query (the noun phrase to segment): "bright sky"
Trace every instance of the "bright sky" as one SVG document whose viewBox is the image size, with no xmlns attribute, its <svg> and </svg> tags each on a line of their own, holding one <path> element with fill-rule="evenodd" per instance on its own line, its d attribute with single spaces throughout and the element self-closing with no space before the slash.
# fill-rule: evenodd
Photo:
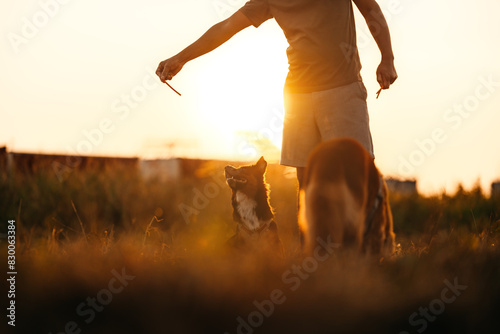
<svg viewBox="0 0 500 334">
<path fill-rule="evenodd" d="M 171 83 L 183 96 L 179 97 L 153 75 L 160 61 L 173 55 L 195 40 L 213 24 L 227 17 L 244 4 L 244 0 L 103 0 L 1 0 L 0 5 L 1 56 L 0 71 L 0 146 L 6 145 L 10 151 L 153 157 L 177 156 L 251 160 L 260 154 L 251 144 L 256 139 L 268 138 L 279 148 L 281 139 L 282 89 L 287 70 L 286 41 L 275 21 L 268 21 L 258 29 L 251 27 L 236 36 L 220 49 L 188 64 Z M 377 164 L 384 173 L 405 178 L 417 177 L 420 191 L 428 193 L 454 190 L 458 181 L 470 188 L 479 178 L 486 191 L 493 180 L 500 178 L 500 32 L 500 2 L 496 0 L 379 0 L 391 28 L 399 80 L 376 101 L 375 71 L 380 59 L 378 50 L 362 18 L 357 16 L 358 41 L 363 67 L 362 76 L 370 94 L 368 100 Z M 269 160 L 273 160 L 273 150 L 264 152 Z"/>
</svg>

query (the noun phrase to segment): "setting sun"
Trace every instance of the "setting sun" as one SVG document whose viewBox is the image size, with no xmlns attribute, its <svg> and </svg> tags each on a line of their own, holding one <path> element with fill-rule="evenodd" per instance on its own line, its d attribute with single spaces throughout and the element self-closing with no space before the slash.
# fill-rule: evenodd
<svg viewBox="0 0 500 334">
<path fill-rule="evenodd" d="M 215 51 L 204 59 L 198 59 L 203 64 L 195 66 L 202 69 L 194 73 L 187 69 L 197 78 L 190 95 L 196 95 L 196 106 L 200 117 L 210 130 L 211 135 L 205 139 L 219 145 L 228 145 L 228 153 L 232 155 L 234 159 L 250 160 L 263 154 L 258 148 L 248 141 L 268 139 L 279 151 L 281 144 L 283 113 L 283 100 L 282 95 L 284 80 L 287 72 L 286 47 L 286 42 L 279 27 L 274 23 L 270 22 L 262 27 L 257 31 L 250 29 L 241 33 L 244 36 L 237 36 L 221 49 Z M 248 41 L 248 37 L 256 33 L 258 38 Z M 279 157 L 274 156 L 268 158 L 277 162 Z"/>
</svg>

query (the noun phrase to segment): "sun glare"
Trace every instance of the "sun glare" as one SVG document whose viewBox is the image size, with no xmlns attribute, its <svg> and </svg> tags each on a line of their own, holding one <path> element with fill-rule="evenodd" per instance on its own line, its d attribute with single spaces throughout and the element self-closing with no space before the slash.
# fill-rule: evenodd
<svg viewBox="0 0 500 334">
<path fill-rule="evenodd" d="M 207 132 L 214 136 L 206 140 L 217 142 L 223 139 L 228 146 L 234 159 L 250 160 L 262 155 L 271 160 L 277 160 L 279 156 L 279 149 L 281 145 L 283 113 L 282 91 L 287 69 L 287 61 L 284 53 L 285 48 L 278 47 L 276 39 L 282 40 L 274 34 L 262 34 L 262 40 L 249 43 L 236 42 L 213 57 L 209 57 L 201 73 L 197 73 L 197 107 L 200 118 L 205 121 Z"/>
</svg>

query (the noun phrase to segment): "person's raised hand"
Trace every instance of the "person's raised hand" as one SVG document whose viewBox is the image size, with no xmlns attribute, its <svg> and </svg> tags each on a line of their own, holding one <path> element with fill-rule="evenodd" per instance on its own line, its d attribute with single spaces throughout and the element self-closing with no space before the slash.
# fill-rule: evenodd
<svg viewBox="0 0 500 334">
<path fill-rule="evenodd" d="M 166 83 L 167 80 L 171 80 L 183 67 L 184 63 L 180 61 L 179 60 L 176 56 L 175 56 L 160 62 L 160 63 L 156 71 L 156 73 L 162 82 Z"/>
</svg>

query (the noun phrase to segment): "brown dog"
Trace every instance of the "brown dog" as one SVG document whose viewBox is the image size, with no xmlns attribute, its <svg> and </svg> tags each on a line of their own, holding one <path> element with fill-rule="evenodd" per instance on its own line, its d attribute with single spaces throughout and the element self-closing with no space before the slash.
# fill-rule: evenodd
<svg viewBox="0 0 500 334">
<path fill-rule="evenodd" d="M 281 252 L 281 242 L 278 235 L 277 225 L 274 220 L 274 215 L 269 202 L 269 192 L 267 183 L 265 181 L 265 174 L 267 163 L 262 156 L 255 165 L 247 166 L 236 168 L 232 166 L 225 166 L 225 172 L 226 180 L 232 192 L 233 220 L 237 223 L 236 234 L 227 242 L 232 246 L 239 248 L 244 248 L 256 246 L 260 249 L 265 249 L 267 248 Z"/>
<path fill-rule="evenodd" d="M 344 138 L 327 141 L 319 145 L 310 155 L 304 175 L 303 186 L 300 195 L 300 227 L 304 234 L 305 250 L 309 253 L 318 246 L 318 240 L 323 241 L 327 240 L 344 248 L 353 248 L 358 251 L 376 255 L 392 254 L 394 250 L 395 236 L 393 232 L 393 225 L 392 216 L 389 204 L 387 187 L 370 154 L 355 140 Z"/>
</svg>

